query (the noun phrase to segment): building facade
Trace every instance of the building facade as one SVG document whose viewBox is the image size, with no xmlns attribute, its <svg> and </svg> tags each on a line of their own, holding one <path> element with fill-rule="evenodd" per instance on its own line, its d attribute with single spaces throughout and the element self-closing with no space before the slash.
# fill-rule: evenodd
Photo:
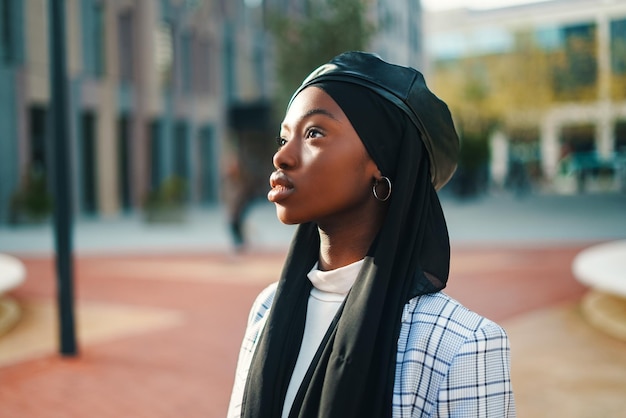
<svg viewBox="0 0 626 418">
<path fill-rule="evenodd" d="M 306 2 L 287 0 L 65 0 L 65 18 L 70 141 L 71 191 L 75 213 L 80 217 L 114 217 L 140 212 L 149 196 L 174 177 L 185 185 L 184 199 L 187 204 L 197 206 L 217 204 L 222 196 L 221 158 L 226 150 L 249 138 L 252 144 L 265 128 L 263 119 L 274 88 L 270 39 L 265 27 L 264 16 L 271 8 L 301 14 Z M 52 144 L 49 116 L 50 102 L 48 0 L 0 0 L 0 225 L 19 221 L 23 195 L 50 191 Z M 387 59 L 418 67 L 422 58 L 419 0 L 387 0 L 370 3 L 369 15 L 378 28 L 371 48 Z M 45 179 L 49 183 L 36 191 L 34 185 Z M 251 154 L 262 152 L 253 147 L 244 152 Z M 271 168 L 271 155 L 267 167 L 260 168 L 264 173 Z"/>
<path fill-rule="evenodd" d="M 250 68 L 249 44 L 243 39 L 249 32 L 234 30 L 242 16 L 243 2 L 188 0 L 67 0 L 65 17 L 71 146 L 67 151 L 71 155 L 74 205 L 79 216 L 116 216 L 141 209 L 148 194 L 173 176 L 182 179 L 185 185 L 185 200 L 193 204 L 212 204 L 219 200 L 219 158 L 224 137 L 228 135 L 227 110 L 231 102 L 263 95 L 266 89 L 262 76 L 251 83 L 247 74 L 240 74 L 237 69 Z M 48 8 L 47 0 L 0 0 L 0 55 L 0 133 L 0 222 L 5 223 L 16 217 L 11 201 L 37 175 L 50 179 L 51 147 L 48 111 L 50 106 Z"/>
<path fill-rule="evenodd" d="M 370 3 L 370 15 L 376 29 L 372 42 L 371 50 L 377 53 L 385 60 L 402 65 L 410 66 L 422 70 L 425 66 L 422 12 L 420 0 L 377 0 Z"/>
<path fill-rule="evenodd" d="M 527 83 L 511 82 L 509 86 L 517 95 L 500 104 L 507 112 L 500 119 L 504 128 L 495 131 L 492 140 L 492 175 L 497 182 L 503 182 L 515 157 L 536 164 L 541 178 L 551 184 L 562 178 L 565 159 L 579 155 L 579 167 L 586 161 L 593 170 L 614 169 L 626 151 L 626 2 L 615 0 L 552 0 L 538 3 L 487 10 L 461 9 L 428 13 L 425 19 L 425 39 L 430 73 L 437 84 L 451 96 L 457 94 L 449 89 L 455 71 L 464 71 L 467 79 L 473 71 L 484 78 L 485 90 L 496 89 L 499 74 L 496 67 L 509 59 L 509 65 L 503 68 L 511 74 L 523 70 L 519 78 Z M 525 112 L 520 112 L 520 102 L 527 100 Z M 534 100 L 536 109 L 531 109 Z"/>
</svg>

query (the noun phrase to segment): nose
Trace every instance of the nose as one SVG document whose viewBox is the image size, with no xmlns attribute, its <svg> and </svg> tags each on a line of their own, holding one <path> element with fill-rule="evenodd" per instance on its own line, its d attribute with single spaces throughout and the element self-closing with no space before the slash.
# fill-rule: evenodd
<svg viewBox="0 0 626 418">
<path fill-rule="evenodd" d="M 295 139 L 289 140 L 277 150 L 273 157 L 273 164 L 276 169 L 281 169 L 285 170 L 288 169 L 293 168 L 297 165 L 298 157 L 298 145 Z"/>
</svg>

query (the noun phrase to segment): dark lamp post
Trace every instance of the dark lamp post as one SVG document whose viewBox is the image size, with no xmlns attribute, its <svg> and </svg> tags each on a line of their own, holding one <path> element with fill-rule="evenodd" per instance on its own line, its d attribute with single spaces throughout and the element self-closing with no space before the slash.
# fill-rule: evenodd
<svg viewBox="0 0 626 418">
<path fill-rule="evenodd" d="M 72 214 L 70 180 L 70 152 L 69 143 L 67 85 L 65 27 L 65 0 L 49 0 L 50 68 L 50 118 L 52 129 L 52 158 L 54 201 L 54 225 L 56 256 L 58 309 L 60 338 L 60 354 L 67 356 L 75 356 L 77 352 L 74 317 L 73 283 L 72 234 Z"/>
</svg>

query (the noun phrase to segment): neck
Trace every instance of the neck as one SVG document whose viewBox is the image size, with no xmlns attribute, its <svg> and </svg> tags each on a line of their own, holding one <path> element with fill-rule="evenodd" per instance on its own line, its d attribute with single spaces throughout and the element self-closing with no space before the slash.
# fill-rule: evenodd
<svg viewBox="0 0 626 418">
<path fill-rule="evenodd" d="M 326 225 L 320 224 L 318 228 L 320 237 L 320 250 L 318 268 L 324 271 L 331 270 L 351 264 L 364 258 L 366 255 L 382 224 L 383 215 L 382 213 L 378 216 L 362 221 L 352 219 L 352 220 L 332 225 Z"/>
</svg>

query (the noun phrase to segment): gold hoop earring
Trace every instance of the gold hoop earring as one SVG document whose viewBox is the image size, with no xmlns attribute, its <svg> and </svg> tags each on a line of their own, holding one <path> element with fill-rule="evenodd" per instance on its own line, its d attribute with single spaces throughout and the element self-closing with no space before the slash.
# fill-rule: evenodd
<svg viewBox="0 0 626 418">
<path fill-rule="evenodd" d="M 387 195 L 382 198 L 378 196 L 377 190 L 376 190 L 380 180 L 376 179 L 373 186 L 373 189 L 372 189 L 374 197 L 378 200 L 382 202 L 386 201 L 390 198 L 392 190 L 392 185 L 391 180 L 387 177 L 382 175 L 381 180 L 386 180 L 388 187 L 388 191 Z"/>
</svg>

